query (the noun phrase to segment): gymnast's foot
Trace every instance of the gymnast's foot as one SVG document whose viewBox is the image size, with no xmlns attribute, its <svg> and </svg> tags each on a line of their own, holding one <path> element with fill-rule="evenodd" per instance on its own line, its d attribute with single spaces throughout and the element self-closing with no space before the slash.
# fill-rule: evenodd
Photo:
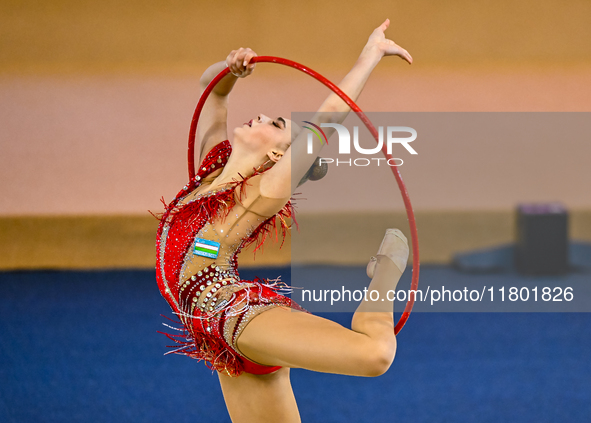
<svg viewBox="0 0 591 423">
<path fill-rule="evenodd" d="M 409 250 L 407 239 L 400 230 L 391 228 L 386 230 L 386 233 L 380 246 L 377 255 L 370 260 L 366 270 L 368 277 L 373 278 L 376 266 L 381 259 L 386 258 L 392 261 L 400 271 L 403 274 L 408 260 Z"/>
</svg>

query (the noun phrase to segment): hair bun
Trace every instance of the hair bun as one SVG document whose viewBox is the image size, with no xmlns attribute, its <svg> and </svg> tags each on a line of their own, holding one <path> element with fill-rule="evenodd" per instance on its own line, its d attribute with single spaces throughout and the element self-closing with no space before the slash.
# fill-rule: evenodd
<svg viewBox="0 0 591 423">
<path fill-rule="evenodd" d="M 321 157 L 317 157 L 316 159 L 309 169 L 299 182 L 298 186 L 300 186 L 304 183 L 309 180 L 316 181 L 322 179 L 327 174 L 328 170 L 328 163 L 321 163 L 320 158 Z"/>
</svg>

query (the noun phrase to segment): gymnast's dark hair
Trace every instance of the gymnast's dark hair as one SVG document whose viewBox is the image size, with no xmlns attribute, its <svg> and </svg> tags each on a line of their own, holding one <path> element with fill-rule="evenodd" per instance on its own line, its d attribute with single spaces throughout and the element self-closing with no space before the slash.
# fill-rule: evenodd
<svg viewBox="0 0 591 423">
<path fill-rule="evenodd" d="M 321 158 L 318 156 L 310 168 L 302 178 L 298 184 L 300 186 L 309 180 L 314 181 L 320 180 L 327 174 L 328 170 L 328 163 L 321 163 Z"/>
</svg>

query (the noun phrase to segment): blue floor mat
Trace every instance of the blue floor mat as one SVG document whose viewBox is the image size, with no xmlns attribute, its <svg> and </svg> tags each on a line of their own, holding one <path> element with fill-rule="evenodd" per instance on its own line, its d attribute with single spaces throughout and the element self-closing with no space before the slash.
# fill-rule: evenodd
<svg viewBox="0 0 591 423">
<path fill-rule="evenodd" d="M 0 422 L 229 422 L 216 376 L 202 364 L 181 356 L 163 356 L 167 339 L 158 333 L 164 320 L 159 314 L 170 315 L 170 310 L 158 292 L 153 271 L 128 271 L 88 272 L 0 272 Z M 292 371 L 292 382 L 304 422 L 545 422 L 588 422 L 591 415 L 591 313 L 414 313 L 398 338 L 398 352 L 392 368 L 383 376 L 376 378 L 359 378 L 315 373 L 297 369 Z M 423 284 L 444 279 L 467 278 L 446 267 L 423 267 L 421 277 Z M 251 269 L 240 272 L 243 277 L 285 275 L 289 269 Z M 323 316 L 349 326 L 351 313 L 328 313 Z M 324 274 L 351 274 L 341 268 L 317 268 Z M 516 284 L 521 283 L 517 275 L 504 275 Z M 483 276 L 469 275 L 473 280 Z"/>
</svg>

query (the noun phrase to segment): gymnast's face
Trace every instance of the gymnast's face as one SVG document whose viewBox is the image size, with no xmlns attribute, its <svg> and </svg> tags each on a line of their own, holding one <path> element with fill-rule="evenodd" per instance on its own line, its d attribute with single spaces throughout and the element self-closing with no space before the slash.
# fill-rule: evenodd
<svg viewBox="0 0 591 423">
<path fill-rule="evenodd" d="M 237 127 L 234 131 L 234 142 L 238 142 L 247 147 L 251 151 L 260 153 L 264 160 L 270 159 L 275 162 L 281 158 L 291 143 L 291 138 L 292 124 L 296 130 L 300 128 L 290 120 L 282 117 L 272 118 L 260 113 L 256 118 L 251 120 L 240 127 Z"/>
</svg>

